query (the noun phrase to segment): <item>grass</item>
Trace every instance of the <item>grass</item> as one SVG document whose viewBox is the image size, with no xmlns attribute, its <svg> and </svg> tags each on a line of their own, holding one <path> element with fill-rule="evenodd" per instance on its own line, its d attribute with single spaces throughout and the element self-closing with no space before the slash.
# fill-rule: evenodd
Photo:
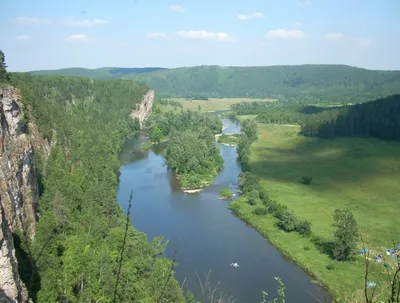
<svg viewBox="0 0 400 303">
<path fill-rule="evenodd" d="M 400 242 L 400 226 L 398 222 L 400 207 L 399 181 L 400 177 L 400 143 L 367 138 L 340 138 L 332 140 L 323 140 L 315 138 L 306 138 L 298 135 L 299 126 L 289 125 L 275 125 L 259 124 L 258 135 L 260 139 L 251 146 L 251 171 L 261 177 L 261 183 L 268 191 L 271 198 L 290 207 L 301 219 L 306 219 L 312 222 L 312 233 L 328 242 L 333 240 L 332 214 L 336 208 L 348 208 L 353 211 L 364 239 L 368 238 L 369 243 L 375 254 L 384 253 L 387 249 Z M 258 216 L 252 213 L 253 207 L 239 199 L 230 206 L 237 211 L 240 217 L 249 223 L 297 263 L 308 271 L 327 287 L 342 302 L 354 302 L 362 296 L 363 280 L 363 263 L 361 257 L 354 262 L 336 263 L 310 240 L 295 233 L 285 233 L 275 226 L 276 221 L 270 216 Z M 310 176 L 314 179 L 310 185 L 303 185 L 300 180 L 304 176 Z M 382 275 L 384 270 L 382 265 L 376 265 L 375 272 Z"/>
<path fill-rule="evenodd" d="M 202 112 L 205 112 L 221 110 L 230 110 L 231 108 L 230 106 L 233 104 L 245 102 L 269 101 L 273 102 L 277 99 L 265 99 L 243 98 L 210 98 L 207 100 L 196 100 L 190 101 L 183 98 L 172 98 L 171 100 L 182 103 L 185 109 L 198 110 L 199 104 Z"/>
</svg>

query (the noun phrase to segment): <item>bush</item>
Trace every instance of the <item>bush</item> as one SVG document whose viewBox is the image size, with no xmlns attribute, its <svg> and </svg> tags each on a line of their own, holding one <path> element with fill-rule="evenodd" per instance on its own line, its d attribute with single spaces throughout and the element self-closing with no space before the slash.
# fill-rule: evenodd
<svg viewBox="0 0 400 303">
<path fill-rule="evenodd" d="M 252 190 L 248 195 L 248 201 L 250 205 L 256 205 L 257 203 L 258 198 L 259 200 L 259 192 L 256 190 Z"/>
<path fill-rule="evenodd" d="M 275 210 L 274 212 L 274 216 L 279 219 L 281 220 L 285 217 L 287 212 L 289 212 L 289 208 L 285 205 L 284 205 L 277 203 L 276 204 Z"/>
<path fill-rule="evenodd" d="M 296 227 L 296 231 L 300 234 L 305 237 L 307 237 L 311 236 L 311 223 L 309 221 L 305 220 L 300 222 L 299 222 L 297 226 Z"/>
<path fill-rule="evenodd" d="M 252 212 L 253 214 L 261 216 L 263 215 L 267 215 L 269 212 L 267 208 L 263 207 L 259 207 L 255 209 Z"/>
<path fill-rule="evenodd" d="M 301 184 L 302 183 L 305 185 L 310 185 L 312 182 L 312 177 L 308 176 L 303 176 L 301 180 Z"/>
<path fill-rule="evenodd" d="M 332 264 L 328 264 L 326 267 L 327 270 L 334 270 L 335 268 L 336 267 Z"/>
<path fill-rule="evenodd" d="M 282 212 L 282 217 L 279 222 L 278 225 L 281 229 L 287 232 L 291 232 L 296 230 L 296 228 L 298 225 L 298 219 L 292 211 L 286 210 Z"/>
<path fill-rule="evenodd" d="M 309 246 L 305 246 L 302 248 L 306 251 L 309 251 L 310 249 L 310 247 Z"/>
<path fill-rule="evenodd" d="M 231 198 L 233 195 L 232 191 L 228 188 L 225 188 L 221 190 L 219 194 L 221 198 Z"/>
<path fill-rule="evenodd" d="M 263 203 L 266 199 L 267 202 L 269 199 L 269 197 L 266 189 L 262 187 L 259 190 L 259 197 L 262 201 L 263 199 Z"/>
</svg>

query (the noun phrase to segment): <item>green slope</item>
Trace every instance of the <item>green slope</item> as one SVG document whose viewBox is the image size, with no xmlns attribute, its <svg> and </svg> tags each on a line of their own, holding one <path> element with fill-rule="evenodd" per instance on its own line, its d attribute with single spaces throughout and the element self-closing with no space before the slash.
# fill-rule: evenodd
<svg viewBox="0 0 400 303">
<path fill-rule="evenodd" d="M 53 71 L 39 71 L 34 73 L 68 75 L 72 73 L 77 76 L 87 76 L 97 78 L 132 78 L 141 80 L 154 89 L 160 96 L 181 97 L 188 97 L 198 95 L 209 97 L 252 97 L 257 98 L 278 97 L 283 99 L 294 98 L 311 102 L 356 102 L 369 100 L 393 94 L 400 93 L 400 71 L 386 71 L 370 70 L 342 65 L 299 65 L 297 66 L 238 67 L 201 66 L 170 69 L 139 70 L 103 68 L 94 70 L 76 69 L 68 69 Z"/>
</svg>

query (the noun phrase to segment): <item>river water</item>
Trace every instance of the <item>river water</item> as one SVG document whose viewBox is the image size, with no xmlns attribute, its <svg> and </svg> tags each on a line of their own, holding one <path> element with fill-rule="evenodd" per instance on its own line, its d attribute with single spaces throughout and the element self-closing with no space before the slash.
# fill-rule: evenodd
<svg viewBox="0 0 400 303">
<path fill-rule="evenodd" d="M 235 296 L 236 302 L 251 303 L 261 302 L 261 291 L 267 291 L 270 299 L 276 295 L 277 283 L 273 277 L 280 277 L 286 287 L 285 291 L 287 302 L 291 303 L 328 302 L 329 295 L 321 288 L 311 282 L 311 278 L 293 263 L 287 259 L 265 239 L 253 229 L 244 223 L 227 208 L 229 201 L 219 199 L 219 191 L 223 188 L 230 187 L 236 193 L 238 175 L 241 170 L 237 160 L 236 147 L 230 147 L 219 144 L 224 163 L 224 169 L 218 174 L 213 185 L 196 194 L 186 194 L 180 191 L 177 179 L 164 167 L 164 159 L 158 151 L 141 151 L 139 147 L 145 138 L 143 134 L 139 134 L 127 141 L 121 154 L 122 165 L 120 169 L 120 182 L 117 198 L 122 208 L 127 209 L 130 191 L 134 191 L 131 217 L 133 226 L 147 234 L 150 241 L 157 236 L 161 236 L 170 241 L 166 255 L 171 258 L 174 250 L 177 246 L 177 259 L 176 277 L 180 283 L 184 283 L 200 299 L 200 287 L 196 273 L 205 281 L 205 274 L 211 270 L 211 281 L 214 287 L 219 280 L 219 287 L 225 294 Z M 223 119 L 224 133 L 236 133 L 240 131 L 239 125 L 227 119 Z M 241 266 L 236 269 L 229 266 L 232 262 L 236 262 Z"/>
</svg>

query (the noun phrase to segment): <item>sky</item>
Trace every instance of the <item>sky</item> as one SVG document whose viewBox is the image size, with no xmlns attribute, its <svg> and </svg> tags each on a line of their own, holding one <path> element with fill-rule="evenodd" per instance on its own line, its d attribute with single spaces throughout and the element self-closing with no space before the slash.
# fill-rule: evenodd
<svg viewBox="0 0 400 303">
<path fill-rule="evenodd" d="M 400 70 L 400 0 L 201 0 L 0 0 L 0 49 L 4 51 L 9 71 L 24 71 L 73 67 L 97 68 L 102 67 L 175 67 L 205 65 L 238 66 L 292 65 L 305 64 L 345 64 L 369 69 Z"/>
</svg>

